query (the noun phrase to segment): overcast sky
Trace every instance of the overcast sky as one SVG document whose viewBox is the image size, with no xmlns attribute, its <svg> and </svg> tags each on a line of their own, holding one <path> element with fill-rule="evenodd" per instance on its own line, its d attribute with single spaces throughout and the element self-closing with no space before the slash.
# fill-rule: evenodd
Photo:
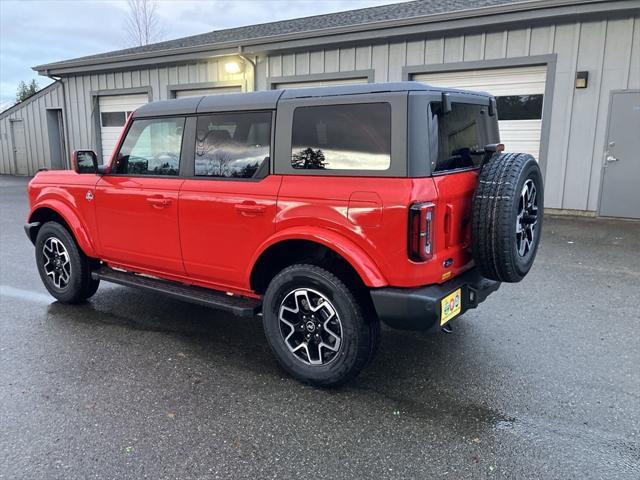
<svg viewBox="0 0 640 480">
<path fill-rule="evenodd" d="M 31 66 L 129 47 L 124 28 L 127 10 L 127 0 L 0 0 L 0 112 L 15 100 L 17 85 L 20 80 L 29 81 L 35 77 L 41 87 L 51 82 L 48 78 L 39 76 L 31 70 Z M 233 27 L 392 3 L 398 0 L 157 0 L 163 40 L 170 39 Z"/>
</svg>

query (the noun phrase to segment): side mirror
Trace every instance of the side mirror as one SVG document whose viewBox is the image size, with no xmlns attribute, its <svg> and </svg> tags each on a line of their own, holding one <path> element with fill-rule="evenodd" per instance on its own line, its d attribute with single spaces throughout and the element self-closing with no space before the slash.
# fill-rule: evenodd
<svg viewBox="0 0 640 480">
<path fill-rule="evenodd" d="M 94 151 L 90 150 L 75 150 L 72 154 L 72 165 L 75 172 L 81 174 L 85 174 L 89 173 L 93 174 L 97 173 L 98 167 L 97 155 Z"/>
</svg>

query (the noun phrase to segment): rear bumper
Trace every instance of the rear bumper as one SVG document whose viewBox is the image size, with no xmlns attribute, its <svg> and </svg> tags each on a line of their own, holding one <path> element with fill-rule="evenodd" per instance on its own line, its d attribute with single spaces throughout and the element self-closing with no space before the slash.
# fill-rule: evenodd
<svg viewBox="0 0 640 480">
<path fill-rule="evenodd" d="M 432 285 L 416 288 L 398 288 L 388 287 L 370 290 L 374 306 L 380 320 L 394 328 L 409 330 L 435 330 L 440 327 L 441 309 L 441 300 L 448 295 L 460 288 L 462 303 L 460 315 L 466 311 L 476 307 L 487 298 L 487 296 L 499 288 L 500 282 L 487 279 L 481 276 L 479 271 L 475 268 L 439 285 Z"/>
</svg>

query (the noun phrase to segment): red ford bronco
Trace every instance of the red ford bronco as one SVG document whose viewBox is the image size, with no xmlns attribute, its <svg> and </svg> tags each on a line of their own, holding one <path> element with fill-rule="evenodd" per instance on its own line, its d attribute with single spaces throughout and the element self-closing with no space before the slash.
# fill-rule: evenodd
<svg viewBox="0 0 640 480">
<path fill-rule="evenodd" d="M 279 363 L 297 379 L 322 386 L 338 384 L 358 373 L 373 357 L 380 337 L 380 320 L 395 328 L 436 330 L 480 303 L 503 282 L 518 282 L 526 275 L 534 261 L 542 227 L 543 184 L 536 159 L 525 153 L 503 153 L 499 142 L 497 102 L 489 95 L 408 82 L 298 89 L 184 98 L 147 104 L 131 114 L 109 162 L 99 164 L 96 153 L 87 150 L 73 152 L 73 171 L 42 171 L 29 183 L 30 212 L 25 231 L 35 246 L 37 268 L 48 291 L 62 303 L 79 303 L 94 295 L 101 280 L 149 290 L 250 317 L 261 313 L 267 339 Z"/>
</svg>

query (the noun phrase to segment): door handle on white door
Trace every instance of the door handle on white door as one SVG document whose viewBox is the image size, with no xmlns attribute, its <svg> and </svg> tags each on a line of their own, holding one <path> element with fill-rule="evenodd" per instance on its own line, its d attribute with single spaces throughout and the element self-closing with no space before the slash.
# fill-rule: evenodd
<svg viewBox="0 0 640 480">
<path fill-rule="evenodd" d="M 607 162 L 609 163 L 618 161 L 619 159 L 612 155 L 607 155 L 606 159 L 606 163 Z"/>
</svg>

